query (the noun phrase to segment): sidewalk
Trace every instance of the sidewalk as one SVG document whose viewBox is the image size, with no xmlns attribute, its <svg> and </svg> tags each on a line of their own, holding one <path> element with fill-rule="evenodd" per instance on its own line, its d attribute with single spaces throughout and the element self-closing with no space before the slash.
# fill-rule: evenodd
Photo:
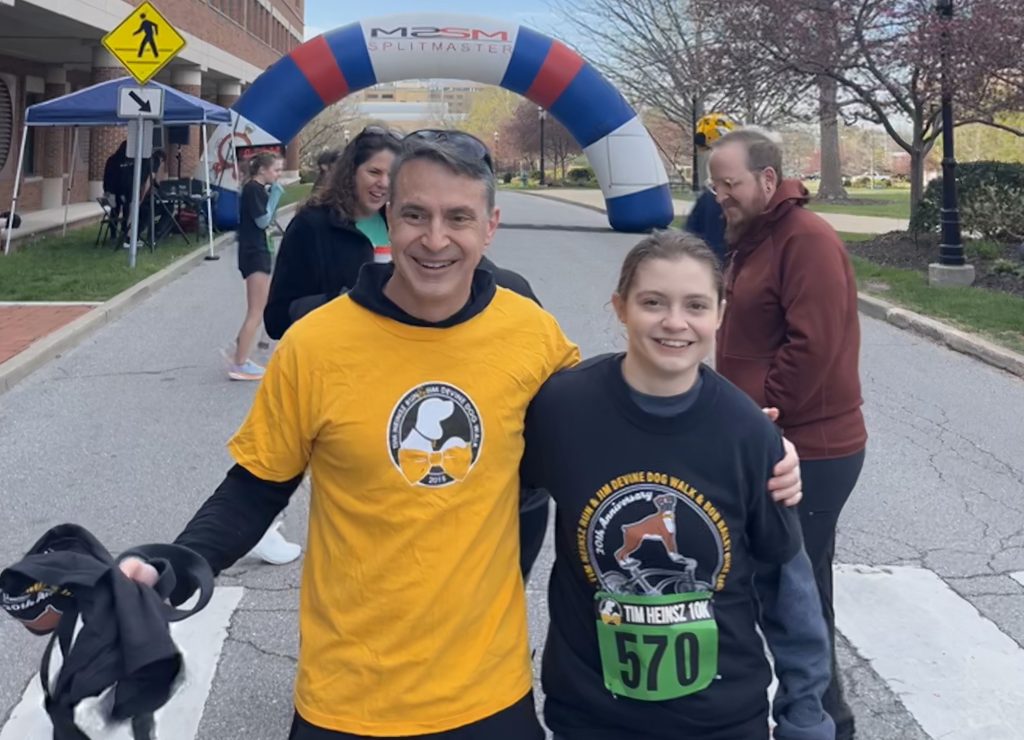
<svg viewBox="0 0 1024 740">
<path fill-rule="evenodd" d="M 32 344 L 89 312 L 98 304 L 84 303 L 73 304 L 67 303 L 10 304 L 0 303 L 0 365 L 27 348 Z"/>
<path fill-rule="evenodd" d="M 12 250 L 16 243 L 29 237 L 56 230 L 60 230 L 64 221 L 64 206 L 60 207 L 23 212 L 18 212 L 22 219 L 20 227 L 11 230 Z M 96 222 L 102 218 L 103 212 L 99 204 L 95 200 L 86 202 L 69 204 L 68 209 L 68 229 L 70 230 L 85 223 Z M 0 256 L 6 240 L 6 229 L 0 227 Z"/>
<path fill-rule="evenodd" d="M 906 230 L 909 224 L 908 220 L 882 217 L 860 216 L 846 214 L 818 213 L 838 231 L 854 233 L 883 233 Z M 605 212 L 605 202 L 602 192 L 597 189 L 559 189 L 546 190 L 525 190 L 517 192 L 559 200 Z M 692 207 L 692 200 L 672 199 L 676 216 L 686 216 Z"/>
</svg>

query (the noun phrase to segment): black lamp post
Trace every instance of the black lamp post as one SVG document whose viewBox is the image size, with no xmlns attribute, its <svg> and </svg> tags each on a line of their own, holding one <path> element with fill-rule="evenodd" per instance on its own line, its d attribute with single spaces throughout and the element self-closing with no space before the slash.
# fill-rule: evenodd
<svg viewBox="0 0 1024 740">
<path fill-rule="evenodd" d="M 954 125 L 952 105 L 952 89 L 949 66 L 949 24 L 953 16 L 953 0 L 936 0 L 936 9 L 942 21 L 941 66 L 943 149 L 942 169 L 943 173 L 943 202 L 941 212 L 941 224 L 940 265 L 961 266 L 965 264 L 965 258 L 961 235 L 960 219 L 958 209 L 956 180 L 955 180 Z"/>
<path fill-rule="evenodd" d="M 538 105 L 538 112 L 540 124 L 540 177 L 539 184 L 543 186 L 546 182 L 545 175 L 545 141 L 544 134 L 545 122 L 547 115 L 546 110 L 542 107 Z"/>
<path fill-rule="evenodd" d="M 691 124 L 692 140 L 692 183 L 691 187 L 692 191 L 696 193 L 700 190 L 698 156 L 698 137 L 697 133 L 698 115 L 698 101 L 696 96 L 693 96 L 691 102 L 692 126 Z"/>
</svg>

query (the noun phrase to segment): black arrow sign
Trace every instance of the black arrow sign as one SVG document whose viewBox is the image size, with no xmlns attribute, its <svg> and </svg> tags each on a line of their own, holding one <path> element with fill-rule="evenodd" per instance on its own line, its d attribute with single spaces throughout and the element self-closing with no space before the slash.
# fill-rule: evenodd
<svg viewBox="0 0 1024 740">
<path fill-rule="evenodd" d="M 140 112 L 151 112 L 151 104 L 149 100 L 144 100 L 137 95 L 134 91 L 130 91 L 129 94 L 132 99 L 138 104 Z"/>
</svg>

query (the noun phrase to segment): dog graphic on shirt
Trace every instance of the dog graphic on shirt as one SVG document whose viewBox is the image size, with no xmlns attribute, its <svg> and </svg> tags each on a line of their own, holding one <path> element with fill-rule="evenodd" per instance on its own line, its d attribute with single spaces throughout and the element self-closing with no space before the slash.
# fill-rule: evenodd
<svg viewBox="0 0 1024 740">
<path fill-rule="evenodd" d="M 424 469 L 428 472 L 435 467 L 440 468 L 456 480 L 464 478 L 471 462 L 471 452 L 467 441 L 457 436 L 450 437 L 438 446 L 445 433 L 441 424 L 455 412 L 455 405 L 453 401 L 437 398 L 427 398 L 419 404 L 416 410 L 416 420 L 413 427 L 401 442 L 399 449 L 400 458 L 415 458 L 414 464 L 419 463 L 418 471 Z"/>
<path fill-rule="evenodd" d="M 660 541 L 665 548 L 667 555 L 673 562 L 695 567 L 697 562 L 679 553 L 676 538 L 676 525 L 675 516 L 676 498 L 671 495 L 660 495 L 653 499 L 657 511 L 633 523 L 621 526 L 623 537 L 623 545 L 615 552 L 614 556 L 620 567 L 629 568 L 640 565 L 639 561 L 631 556 L 642 546 L 644 541 L 651 540 Z"/>
</svg>

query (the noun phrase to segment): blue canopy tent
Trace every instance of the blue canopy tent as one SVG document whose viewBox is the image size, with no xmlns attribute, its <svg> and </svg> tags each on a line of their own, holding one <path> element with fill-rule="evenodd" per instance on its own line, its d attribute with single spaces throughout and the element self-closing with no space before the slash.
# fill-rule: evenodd
<svg viewBox="0 0 1024 740">
<path fill-rule="evenodd" d="M 77 157 L 78 128 L 84 126 L 126 126 L 130 120 L 117 116 L 119 92 L 122 87 L 140 87 L 132 77 L 124 77 L 94 85 L 73 93 L 27 107 L 26 112 L 10 212 L 16 213 L 28 127 L 33 126 L 65 126 L 74 128 L 71 171 L 65 194 L 65 232 L 67 223 L 67 207 L 74 178 L 74 168 Z M 165 125 L 199 125 L 204 127 L 202 133 L 204 163 L 209 172 L 209 157 L 205 127 L 207 123 L 227 123 L 231 121 L 230 110 L 151 80 L 142 87 L 163 89 L 164 111 L 160 121 Z M 210 246 L 212 255 L 212 209 L 210 200 L 209 177 L 206 177 L 206 199 Z M 9 253 L 12 230 L 8 228 L 3 253 Z M 133 241 L 130 259 L 134 267 L 135 245 Z"/>
</svg>

